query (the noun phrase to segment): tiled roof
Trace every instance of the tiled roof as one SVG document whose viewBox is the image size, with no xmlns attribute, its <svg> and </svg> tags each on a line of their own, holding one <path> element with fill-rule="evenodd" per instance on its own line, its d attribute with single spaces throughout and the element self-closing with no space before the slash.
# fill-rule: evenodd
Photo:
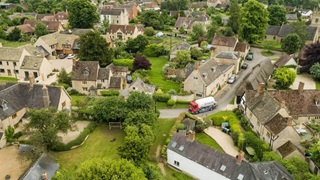
<svg viewBox="0 0 320 180">
<path fill-rule="evenodd" d="M 236 43 L 237 43 L 237 39 L 233 37 L 214 37 L 211 44 L 214 46 L 220 46 L 235 47 Z"/>
<path fill-rule="evenodd" d="M 215 56 L 216 58 L 227 59 L 237 60 L 238 58 L 237 53 L 233 52 L 221 52 Z"/>
<path fill-rule="evenodd" d="M 122 77 L 120 77 L 112 76 L 110 79 L 110 83 L 109 88 L 115 88 L 120 89 L 121 87 L 121 83 Z"/>
<path fill-rule="evenodd" d="M 270 131 L 274 134 L 272 135 L 277 135 L 284 130 L 287 126 L 287 118 L 284 118 L 281 114 L 277 113 L 270 121 L 265 124 L 265 127 Z"/>
<path fill-rule="evenodd" d="M 280 109 L 280 105 L 279 104 L 268 92 L 264 91 L 260 94 L 255 90 L 247 90 L 246 93 L 246 101 L 248 109 L 252 112 L 261 123 L 262 124 L 268 123 Z"/>
<path fill-rule="evenodd" d="M 116 66 L 112 63 L 110 64 L 104 68 L 109 69 L 114 73 L 115 72 L 127 72 L 128 71 L 128 67 L 124 66 Z"/>
<path fill-rule="evenodd" d="M 118 16 L 121 15 L 121 14 L 123 10 L 121 9 L 105 9 L 107 10 L 103 10 L 99 13 L 105 15 L 114 15 Z"/>
<path fill-rule="evenodd" d="M 194 18 L 186 17 L 178 17 L 178 19 L 176 21 L 175 26 L 176 28 L 180 28 L 183 24 L 186 24 L 188 27 L 190 23 Z"/>
<path fill-rule="evenodd" d="M 277 67 L 280 67 L 285 65 L 292 57 L 286 53 L 285 53 L 273 64 Z"/>
<path fill-rule="evenodd" d="M 266 35 L 278 35 L 278 34 L 280 30 L 280 26 L 274 26 L 270 25 L 267 29 L 266 31 Z"/>
<path fill-rule="evenodd" d="M 42 20 L 47 21 L 55 21 L 56 19 L 57 18 L 53 15 L 49 15 L 51 16 L 44 16 L 42 19 Z"/>
<path fill-rule="evenodd" d="M 270 95 L 274 98 L 279 102 L 283 102 L 284 100 L 285 105 L 289 111 L 290 112 L 289 114 L 293 116 L 310 116 L 314 115 L 315 116 L 319 116 L 320 114 L 320 106 L 315 105 L 317 100 L 318 102 L 318 97 L 320 97 L 320 91 L 318 90 L 309 90 L 305 89 L 307 90 L 302 90 L 302 92 L 299 92 L 299 90 L 269 90 Z"/>
<path fill-rule="evenodd" d="M 46 26 L 49 31 L 58 31 L 60 26 L 62 26 L 60 21 L 49 21 L 33 20 L 27 20 L 27 18 L 24 22 L 24 24 L 30 24 L 31 27 L 32 25 L 33 29 L 38 23 L 42 23 Z"/>
<path fill-rule="evenodd" d="M 221 72 L 220 67 L 218 64 L 215 60 L 211 59 L 206 62 L 199 67 L 199 72 L 201 77 L 205 83 L 207 85 L 211 84 L 214 81 L 222 74 L 222 70 Z"/>
<path fill-rule="evenodd" d="M 38 84 L 34 84 L 33 88 L 30 88 L 30 84 L 28 83 L 1 83 L 0 99 L 0 103 L 4 102 L 3 101 L 3 100 L 7 102 L 8 108 L 7 110 L 2 110 L 4 109 L 0 108 L 0 119 L 5 119 L 20 110 L 25 107 L 31 108 L 35 108 L 39 109 L 44 107 L 43 100 L 43 85 Z M 62 91 L 61 87 L 49 86 L 47 85 L 50 101 L 50 106 L 52 106 L 58 108 L 60 99 L 61 91 Z"/>
<path fill-rule="evenodd" d="M 111 24 L 107 30 L 107 34 L 108 33 L 112 34 L 117 32 L 119 30 L 123 33 L 127 33 L 131 34 L 134 33 L 136 26 L 134 25 L 117 25 Z"/>
<path fill-rule="evenodd" d="M 51 33 L 53 34 L 49 34 L 39 37 L 41 39 L 48 45 L 50 45 L 48 46 L 54 45 L 58 43 L 57 36 L 60 34 L 56 33 Z"/>
<path fill-rule="evenodd" d="M 108 80 L 109 78 L 109 74 L 110 70 L 105 68 L 99 68 L 98 74 L 98 78 L 97 79 L 103 80 L 101 79 Z"/>
<path fill-rule="evenodd" d="M 76 61 L 75 65 L 72 68 L 72 80 L 92 81 L 96 81 L 98 76 L 99 61 Z"/>
<path fill-rule="evenodd" d="M 143 92 L 154 93 L 155 89 L 155 86 L 153 85 L 148 84 L 144 83 L 139 77 L 130 85 L 130 89 L 131 87 L 135 87 L 135 88 L 139 90 L 137 91 Z"/>
<path fill-rule="evenodd" d="M 240 51 L 241 52 L 245 52 L 249 45 L 247 42 L 238 42 L 236 45 L 235 49 L 233 50 L 236 52 Z"/>
<path fill-rule="evenodd" d="M 20 29 L 22 31 L 20 32 L 27 33 L 31 33 L 35 30 L 34 29 L 30 24 L 23 24 L 21 25 L 16 26 L 12 27 L 9 27 L 7 31 L 10 32 L 16 27 Z"/>
<path fill-rule="evenodd" d="M 17 48 L 1 47 L 0 48 L 0 60 L 11 61 L 19 61 L 20 57 L 22 56 L 23 50 L 24 49 Z"/>
<path fill-rule="evenodd" d="M 285 24 L 283 25 L 282 25 L 279 31 L 278 36 L 283 37 L 285 37 L 289 34 L 293 33 L 295 30 L 293 26 L 289 24 Z"/>
<path fill-rule="evenodd" d="M 41 62 L 42 63 L 44 58 L 35 56 L 25 56 L 22 62 L 20 69 L 37 70 L 39 70 L 41 66 Z"/>
<path fill-rule="evenodd" d="M 190 141 L 184 136 L 176 133 L 173 136 L 167 147 L 167 149 L 172 151 L 200 165 L 204 168 L 206 168 L 214 172 L 223 176 L 227 179 L 239 179 L 240 176 L 244 180 L 251 179 L 249 180 L 272 179 L 282 179 L 293 180 L 292 176 L 289 173 L 281 164 L 275 161 L 268 162 L 264 162 L 250 163 L 243 161 L 239 164 L 237 163 L 237 159 L 225 153 L 216 150 L 208 146 L 202 144 L 196 141 Z M 221 167 L 225 166 L 225 168 Z"/>
<path fill-rule="evenodd" d="M 281 146 L 277 149 L 283 158 L 284 158 L 296 150 L 297 150 L 297 148 L 291 141 L 287 141 L 286 143 Z"/>
<path fill-rule="evenodd" d="M 308 35 L 308 39 L 306 40 L 313 40 L 315 36 L 318 29 L 318 27 L 309 26 L 308 25 L 306 30 Z"/>
<path fill-rule="evenodd" d="M 298 20 L 297 14 L 286 14 L 286 19 L 289 20 Z"/>
<path fill-rule="evenodd" d="M 194 2 L 190 4 L 189 3 L 189 8 L 202 8 L 206 7 L 207 3 L 205 2 Z"/>
<path fill-rule="evenodd" d="M 75 35 L 79 36 L 83 34 L 85 34 L 89 32 L 92 32 L 94 30 L 92 29 L 82 29 L 76 28 L 72 30 L 72 34 Z"/>
<path fill-rule="evenodd" d="M 54 14 L 36 14 L 35 19 L 38 20 L 42 20 L 43 18 L 43 17 L 52 15 Z"/>
</svg>

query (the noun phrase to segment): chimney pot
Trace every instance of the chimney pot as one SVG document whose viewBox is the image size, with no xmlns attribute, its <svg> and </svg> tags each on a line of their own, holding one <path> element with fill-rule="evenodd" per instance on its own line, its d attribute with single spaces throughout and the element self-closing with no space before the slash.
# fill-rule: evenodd
<svg viewBox="0 0 320 180">
<path fill-rule="evenodd" d="M 237 163 L 240 164 L 241 164 L 244 159 L 244 152 L 241 150 L 240 149 L 239 155 L 237 157 Z"/>
<path fill-rule="evenodd" d="M 299 82 L 298 91 L 300 93 L 302 93 L 304 89 L 304 83 L 303 82 Z"/>
<path fill-rule="evenodd" d="M 33 74 L 30 74 L 29 77 L 30 88 L 34 88 L 33 87 L 35 83 L 35 79 Z"/>
<path fill-rule="evenodd" d="M 198 61 L 196 61 L 194 65 L 194 69 L 198 70 L 199 66 L 200 66 L 200 62 Z"/>
<path fill-rule="evenodd" d="M 257 90 L 259 95 L 263 93 L 264 92 L 264 88 L 265 84 L 263 83 L 259 83 Z"/>
<path fill-rule="evenodd" d="M 281 108 L 285 108 L 286 107 L 285 102 L 286 101 L 281 101 Z"/>
<path fill-rule="evenodd" d="M 189 132 L 188 130 L 187 137 L 188 139 L 192 141 L 196 140 L 195 139 L 195 132 L 190 130 Z"/>
</svg>

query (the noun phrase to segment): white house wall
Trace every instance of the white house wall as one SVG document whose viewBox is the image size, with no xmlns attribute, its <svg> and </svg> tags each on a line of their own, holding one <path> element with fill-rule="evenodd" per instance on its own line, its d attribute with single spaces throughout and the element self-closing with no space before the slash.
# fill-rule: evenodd
<svg viewBox="0 0 320 180">
<path fill-rule="evenodd" d="M 66 90 L 62 87 L 60 87 L 61 89 L 60 99 L 59 103 L 58 108 L 59 111 L 65 109 L 69 109 L 70 111 L 71 107 L 71 97 L 67 94 Z M 63 106 L 63 103 L 65 103 L 65 106 Z"/>
<path fill-rule="evenodd" d="M 191 160 L 184 157 L 169 149 L 167 149 L 167 162 L 172 166 L 182 171 L 187 173 L 196 178 L 202 180 L 206 180 L 210 179 L 215 180 L 227 180 L 229 179 L 225 177 Z M 175 161 L 179 162 L 179 166 L 177 166 L 174 164 L 174 160 Z"/>
<path fill-rule="evenodd" d="M 6 130 L 8 127 L 9 126 L 15 127 L 13 126 L 16 125 L 18 122 L 19 124 L 19 122 L 25 114 L 26 112 L 26 108 L 24 108 L 16 112 L 16 116 L 14 119 L 12 116 L 13 114 L 5 119 L 3 120 L 1 120 L 1 127 L 2 131 Z"/>
</svg>

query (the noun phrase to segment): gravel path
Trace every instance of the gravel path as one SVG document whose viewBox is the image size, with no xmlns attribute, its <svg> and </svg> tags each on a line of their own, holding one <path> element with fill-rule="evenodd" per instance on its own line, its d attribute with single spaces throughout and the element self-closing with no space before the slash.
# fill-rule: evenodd
<svg viewBox="0 0 320 180">
<path fill-rule="evenodd" d="M 218 129 L 213 127 L 210 127 L 206 129 L 203 131 L 216 141 L 225 152 L 226 153 L 234 157 L 237 155 L 238 155 L 238 149 L 232 144 L 234 144 L 232 138 L 227 134 Z"/>
</svg>

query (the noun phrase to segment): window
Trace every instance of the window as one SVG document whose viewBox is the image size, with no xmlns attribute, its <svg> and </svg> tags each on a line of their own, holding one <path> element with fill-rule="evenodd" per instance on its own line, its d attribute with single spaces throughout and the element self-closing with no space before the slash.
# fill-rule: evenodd
<svg viewBox="0 0 320 180">
<path fill-rule="evenodd" d="M 9 62 L 7 60 L 7 64 L 9 67 Z"/>
<path fill-rule="evenodd" d="M 194 77 L 194 79 L 198 79 L 198 77 Z"/>
<path fill-rule="evenodd" d="M 87 91 L 87 88 L 85 87 L 84 86 L 83 91 Z"/>
<path fill-rule="evenodd" d="M 16 66 L 16 62 L 13 62 L 13 65 Z"/>
<path fill-rule="evenodd" d="M 18 74 L 19 74 L 19 70 L 15 70 L 15 73 Z"/>
<path fill-rule="evenodd" d="M 0 73 L 4 73 L 6 71 L 4 69 L 0 69 Z"/>
<path fill-rule="evenodd" d="M 104 83 L 105 81 L 106 80 L 102 79 L 101 82 Z"/>
<path fill-rule="evenodd" d="M 0 61 L 0 65 L 2 65 L 2 61 Z"/>
<path fill-rule="evenodd" d="M 66 104 L 66 102 L 65 100 L 62 104 L 62 108 L 65 108 Z"/>
<path fill-rule="evenodd" d="M 15 114 L 12 115 L 12 119 L 16 118 L 17 116 L 16 112 Z"/>
<path fill-rule="evenodd" d="M 316 101 L 316 106 L 320 106 L 320 101 Z"/>
<path fill-rule="evenodd" d="M 119 23 L 118 19 L 117 21 L 117 25 Z"/>
<path fill-rule="evenodd" d="M 174 161 L 174 165 L 178 167 L 179 167 L 180 163 L 178 161 Z"/>
<path fill-rule="evenodd" d="M 82 84 L 87 84 L 87 81 L 82 81 Z"/>
</svg>

